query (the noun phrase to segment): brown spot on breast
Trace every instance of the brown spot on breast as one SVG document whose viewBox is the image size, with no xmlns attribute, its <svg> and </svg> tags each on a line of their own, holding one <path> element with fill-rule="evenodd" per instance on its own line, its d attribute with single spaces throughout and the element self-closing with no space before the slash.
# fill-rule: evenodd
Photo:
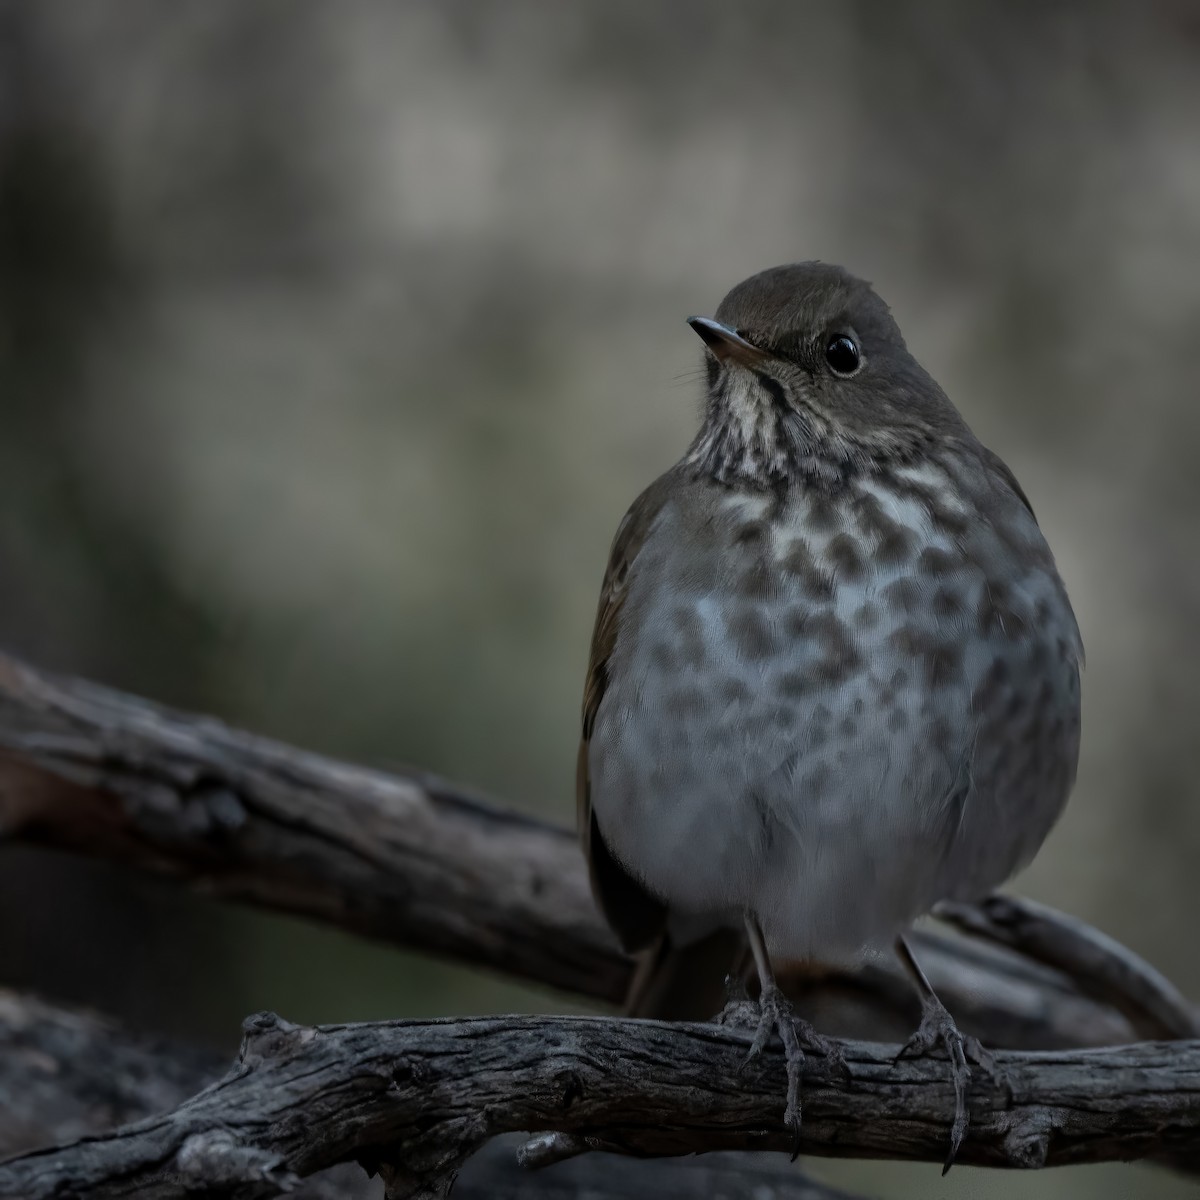
<svg viewBox="0 0 1200 1200">
<path fill-rule="evenodd" d="M 911 578 L 904 577 L 894 581 L 886 586 L 880 593 L 880 597 L 890 609 L 909 615 L 917 611 L 920 604 L 920 589 Z"/>
<path fill-rule="evenodd" d="M 842 532 L 830 540 L 825 552 L 825 556 L 834 569 L 835 576 L 842 581 L 855 582 L 863 578 L 866 569 L 861 546 L 852 536 Z"/>
<path fill-rule="evenodd" d="M 862 492 L 854 498 L 853 507 L 858 526 L 866 541 L 874 543 L 873 558 L 884 565 L 898 565 L 910 558 L 915 548 L 916 540 L 913 531 L 896 521 L 886 513 L 878 498 L 869 492 Z"/>
<path fill-rule="evenodd" d="M 802 539 L 796 539 L 789 546 L 787 552 L 779 562 L 784 572 L 798 579 L 806 595 L 814 600 L 820 601 L 832 598 L 834 590 L 833 574 L 816 563 L 808 546 Z"/>
<path fill-rule="evenodd" d="M 824 658 L 813 666 L 812 675 L 824 683 L 840 683 L 861 665 L 862 659 L 851 634 L 846 625 L 830 612 L 813 616 L 809 627 L 824 652 Z"/>
<path fill-rule="evenodd" d="M 937 717 L 927 727 L 926 734 L 935 752 L 943 756 L 947 756 L 951 753 L 953 740 L 951 727 L 949 721 L 943 717 Z"/>
<path fill-rule="evenodd" d="M 903 668 L 897 668 L 890 679 L 881 690 L 879 698 L 880 704 L 885 707 L 890 707 L 896 702 L 897 693 L 908 685 L 909 678 L 908 672 Z"/>
<path fill-rule="evenodd" d="M 782 696 L 792 700 L 801 700 L 810 694 L 815 685 L 815 681 L 805 672 L 796 670 L 786 672 L 779 677 L 774 688 Z"/>
<path fill-rule="evenodd" d="M 987 713 L 997 705 L 1000 697 L 1007 688 L 1011 677 L 1010 668 L 1005 658 L 997 656 L 994 660 L 972 694 L 972 710 L 977 713 Z"/>
<path fill-rule="evenodd" d="M 707 695 L 698 687 L 690 686 L 670 691 L 665 701 L 665 711 L 673 720 L 683 720 L 704 715 L 710 709 Z"/>
<path fill-rule="evenodd" d="M 925 686 L 932 691 L 957 682 L 962 678 L 963 647 L 961 640 L 952 638 L 942 639 L 920 629 L 909 626 L 896 631 L 889 637 L 889 644 L 900 653 L 917 661 L 923 669 Z"/>
<path fill-rule="evenodd" d="M 943 640 L 931 646 L 924 657 L 924 662 L 928 686 L 935 689 L 950 685 L 961 679 L 962 673 L 962 645 L 952 640 Z"/>
<path fill-rule="evenodd" d="M 868 601 L 860 606 L 854 615 L 854 621 L 857 627 L 865 631 L 872 630 L 879 624 L 880 614 L 878 606 L 873 602 Z"/>
<path fill-rule="evenodd" d="M 977 610 L 977 628 L 981 636 L 987 637 L 999 634 L 1012 640 L 1018 640 L 1026 634 L 1029 628 L 1027 615 L 1018 608 L 1008 585 L 1003 580 L 989 580 L 982 591 Z"/>
<path fill-rule="evenodd" d="M 768 601 L 777 597 L 779 580 L 777 575 L 769 568 L 765 559 L 759 558 L 740 573 L 737 582 L 738 594 L 746 599 Z"/>
<path fill-rule="evenodd" d="M 801 780 L 801 793 L 806 796 L 816 796 L 822 794 L 828 787 L 832 780 L 832 771 L 828 764 L 820 763 L 805 773 Z"/>
<path fill-rule="evenodd" d="M 796 639 L 802 639 L 809 636 L 813 613 L 809 609 L 793 608 L 788 610 L 785 622 L 785 630 L 790 637 Z"/>
<path fill-rule="evenodd" d="M 774 647 L 774 640 L 768 623 L 762 614 L 756 609 L 748 607 L 740 607 L 733 610 L 726 618 L 727 629 L 738 653 L 743 657 L 753 661 L 764 659 L 769 656 Z"/>
<path fill-rule="evenodd" d="M 910 561 L 915 551 L 917 540 L 912 530 L 895 523 L 892 529 L 881 538 L 875 552 L 875 558 L 882 564 L 890 566 L 900 566 Z"/>
<path fill-rule="evenodd" d="M 748 686 L 740 678 L 730 677 L 723 680 L 719 689 L 721 699 L 726 705 L 738 703 L 744 703 L 752 699 L 752 694 Z"/>
<path fill-rule="evenodd" d="M 851 507 L 860 529 L 865 536 L 877 539 L 896 523 L 885 512 L 877 497 L 869 491 L 856 492 L 851 501 Z"/>
<path fill-rule="evenodd" d="M 937 578 L 941 578 L 951 573 L 962 560 L 943 548 L 930 546 L 923 550 L 917 561 L 918 568 L 921 572 Z"/>
<path fill-rule="evenodd" d="M 967 514 L 946 503 L 942 497 L 935 497 L 928 506 L 932 527 L 952 538 L 960 538 L 968 532 L 970 524 Z"/>
<path fill-rule="evenodd" d="M 819 490 L 814 490 L 808 494 L 807 512 L 805 516 L 805 523 L 814 531 L 829 532 L 839 528 L 841 523 L 841 515 L 832 498 Z"/>
<path fill-rule="evenodd" d="M 944 584 L 935 591 L 932 603 L 934 614 L 943 618 L 951 618 L 959 615 L 963 612 L 964 606 L 962 598 L 958 591 Z"/>
<path fill-rule="evenodd" d="M 902 709 L 894 709 L 890 714 L 886 723 L 889 731 L 894 732 L 902 732 L 909 726 L 909 720 L 907 715 Z"/>
<path fill-rule="evenodd" d="M 751 521 L 738 526 L 733 533 L 733 540 L 735 545 L 753 547 L 763 545 L 768 535 L 768 527 L 764 521 Z"/>
<path fill-rule="evenodd" d="M 665 641 L 656 640 L 650 650 L 650 657 L 651 663 L 655 669 L 665 674 L 673 674 L 679 667 L 678 656 L 674 648 Z"/>
</svg>

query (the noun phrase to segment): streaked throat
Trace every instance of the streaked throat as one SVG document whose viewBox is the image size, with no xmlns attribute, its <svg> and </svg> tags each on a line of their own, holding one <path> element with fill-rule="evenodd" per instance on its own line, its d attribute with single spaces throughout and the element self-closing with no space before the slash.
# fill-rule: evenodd
<svg viewBox="0 0 1200 1200">
<path fill-rule="evenodd" d="M 694 465 L 721 483 L 763 488 L 772 488 L 795 474 L 801 457 L 812 454 L 813 438 L 805 417 L 789 404 L 782 385 L 766 373 L 736 368 L 723 370 L 710 387 L 705 422 L 684 461 Z"/>
</svg>

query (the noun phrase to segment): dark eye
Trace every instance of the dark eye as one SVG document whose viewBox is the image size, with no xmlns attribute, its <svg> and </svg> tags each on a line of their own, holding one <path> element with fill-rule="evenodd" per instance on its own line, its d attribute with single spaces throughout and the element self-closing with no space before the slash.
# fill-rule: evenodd
<svg viewBox="0 0 1200 1200">
<path fill-rule="evenodd" d="M 826 362 L 835 374 L 845 377 L 855 374 L 863 363 L 858 345 L 847 335 L 834 335 L 828 342 L 825 351 Z"/>
</svg>

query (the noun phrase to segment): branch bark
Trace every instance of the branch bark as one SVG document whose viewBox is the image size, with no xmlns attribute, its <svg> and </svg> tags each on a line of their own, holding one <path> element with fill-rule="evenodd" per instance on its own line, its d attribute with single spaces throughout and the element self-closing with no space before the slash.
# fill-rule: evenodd
<svg viewBox="0 0 1200 1200">
<path fill-rule="evenodd" d="M 790 1136 L 782 1125 L 784 1071 L 781 1053 L 773 1049 L 743 1070 L 750 1034 L 715 1026 L 588 1018 L 510 1018 L 397 1022 L 304 1028 L 262 1013 L 247 1022 L 240 1058 L 226 1077 L 171 1112 L 69 1146 L 27 1154 L 0 1166 L 0 1195 L 32 1200 L 74 1194 L 96 1197 L 274 1196 L 313 1171 L 356 1158 L 383 1169 L 391 1197 L 444 1197 L 466 1158 L 496 1134 L 533 1129 L 556 1130 L 585 1137 L 595 1147 L 637 1156 L 677 1155 L 710 1150 L 791 1150 Z M 971 1091 L 971 1125 L 959 1160 L 987 1166 L 1034 1167 L 1195 1153 L 1200 1131 L 1200 1042 L 1134 1045 L 1105 1050 L 999 1055 L 1012 1094 L 979 1080 Z M 805 1066 L 802 1154 L 940 1161 L 944 1155 L 954 1096 L 944 1061 L 892 1062 L 893 1048 L 867 1043 L 847 1043 L 848 1084 L 815 1060 Z"/>
<path fill-rule="evenodd" d="M 617 1003 L 627 987 L 631 966 L 595 913 L 573 838 L 561 829 L 488 804 L 429 775 L 394 776 L 327 759 L 74 679 L 59 679 L 0 655 L 0 833 L 31 843 L 87 854 L 182 877 L 206 893 L 328 921 L 356 932 L 489 967 L 560 989 Z"/>
<path fill-rule="evenodd" d="M 574 837 L 564 830 L 489 804 L 456 786 L 420 773 L 390 775 L 324 758 L 75 679 L 55 677 L 0 655 L 0 835 L 108 859 L 186 879 L 201 891 L 335 923 L 355 932 L 505 972 L 536 983 L 614 1003 L 625 995 L 631 966 L 595 913 Z M 992 1045 L 1031 1048 L 1113 1043 L 1163 1033 L 1161 1024 L 1137 1020 L 1145 1006 L 1080 993 L 1063 971 L 932 931 L 916 939 L 926 972 L 964 1027 Z M 782 970 L 781 977 L 812 1018 L 839 1034 L 897 1038 L 910 1032 L 914 1014 L 908 982 L 893 964 L 879 964 L 855 975 Z M 1141 987 L 1135 958 L 1125 950 L 1121 972 L 1135 992 Z"/>
<path fill-rule="evenodd" d="M 975 905 L 944 903 L 937 907 L 938 916 L 973 935 L 1009 947 L 1034 960 L 1067 972 L 1081 992 L 1120 1011 L 1143 1038 L 1200 1038 L 1200 1013 L 1167 979 L 1124 946 L 1083 922 L 1026 899 L 996 894 Z"/>
<path fill-rule="evenodd" d="M 137 1037 L 96 1014 L 57 1006 L 26 995 L 0 989 L 0 1158 L 91 1136 L 179 1107 L 191 1096 L 221 1079 L 228 1061 L 214 1053 L 157 1038 Z M 650 1194 L 665 1200 L 688 1200 L 696 1195 L 771 1196 L 778 1200 L 855 1200 L 850 1195 L 811 1180 L 776 1156 L 716 1154 L 697 1159 L 638 1162 L 597 1154 L 533 1175 L 517 1166 L 518 1138 L 496 1138 L 468 1161 L 455 1189 L 455 1200 L 622 1200 Z M 381 1190 L 358 1165 L 342 1164 L 308 1177 L 289 1195 L 296 1200 L 368 1200 Z"/>
</svg>

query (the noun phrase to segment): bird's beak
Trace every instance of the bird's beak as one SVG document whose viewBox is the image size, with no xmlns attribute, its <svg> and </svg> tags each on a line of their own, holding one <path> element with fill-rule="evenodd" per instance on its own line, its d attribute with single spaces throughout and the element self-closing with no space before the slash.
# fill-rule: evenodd
<svg viewBox="0 0 1200 1200">
<path fill-rule="evenodd" d="M 722 361 L 731 360 L 750 366 L 760 363 L 769 355 L 753 345 L 731 328 L 713 319 L 697 316 L 687 317 L 687 322 L 700 337 L 717 359 Z"/>
</svg>

